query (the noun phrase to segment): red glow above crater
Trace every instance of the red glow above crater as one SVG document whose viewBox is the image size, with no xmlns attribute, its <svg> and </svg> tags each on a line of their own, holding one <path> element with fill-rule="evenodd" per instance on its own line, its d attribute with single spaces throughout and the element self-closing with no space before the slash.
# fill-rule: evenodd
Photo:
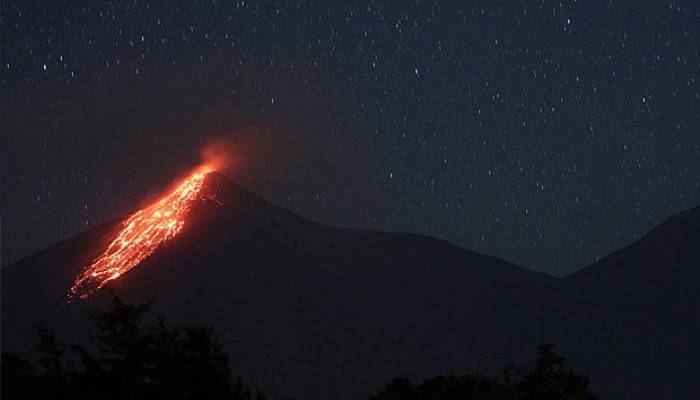
<svg viewBox="0 0 700 400">
<path fill-rule="evenodd" d="M 194 172 L 177 184 L 176 188 L 149 206 L 133 213 L 119 225 L 115 237 L 101 254 L 77 277 L 68 292 L 68 300 L 85 299 L 110 281 L 118 278 L 135 267 L 152 254 L 160 246 L 180 233 L 185 223 L 187 215 L 195 201 L 201 198 L 201 191 L 205 175 L 213 169 L 207 166 L 202 166 Z"/>
</svg>

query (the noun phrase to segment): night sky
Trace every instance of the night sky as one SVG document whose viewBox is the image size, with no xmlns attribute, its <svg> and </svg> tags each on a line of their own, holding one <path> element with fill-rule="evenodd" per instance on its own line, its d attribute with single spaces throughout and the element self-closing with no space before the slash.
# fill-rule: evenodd
<svg viewBox="0 0 700 400">
<path fill-rule="evenodd" d="M 202 150 L 213 145 L 230 153 L 233 162 L 224 174 L 262 197 L 313 220 L 334 225 L 425 234 L 559 276 L 574 271 L 639 237 L 668 216 L 700 203 L 700 4 L 695 0 L 582 1 L 355 2 L 143 1 L 33 1 L 3 0 L 2 4 L 1 123 L 2 265 L 134 209 L 200 161 Z"/>
</svg>

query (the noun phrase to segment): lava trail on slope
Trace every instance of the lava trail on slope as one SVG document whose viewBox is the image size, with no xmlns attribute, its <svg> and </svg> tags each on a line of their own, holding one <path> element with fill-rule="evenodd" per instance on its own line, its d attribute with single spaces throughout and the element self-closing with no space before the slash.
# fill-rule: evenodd
<svg viewBox="0 0 700 400">
<path fill-rule="evenodd" d="M 156 251 L 159 246 L 176 236 L 182 229 L 185 223 L 186 217 L 195 201 L 201 198 L 201 191 L 205 175 L 209 172 L 209 168 L 201 167 L 178 184 L 174 190 L 149 206 L 133 213 L 119 225 L 115 237 L 101 254 L 77 276 L 73 284 L 68 291 L 68 300 L 85 299 L 110 281 L 116 279 L 136 266 Z"/>
</svg>

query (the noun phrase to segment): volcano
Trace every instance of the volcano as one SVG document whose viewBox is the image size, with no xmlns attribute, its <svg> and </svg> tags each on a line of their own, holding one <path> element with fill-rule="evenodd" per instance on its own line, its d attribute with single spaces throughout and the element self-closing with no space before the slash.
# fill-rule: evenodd
<svg viewBox="0 0 700 400">
<path fill-rule="evenodd" d="M 182 228 L 133 268 L 105 284 L 127 302 L 155 300 L 153 308 L 174 323 L 213 325 L 230 356 L 234 373 L 265 389 L 273 398 L 342 399 L 366 398 L 396 375 L 423 378 L 441 373 L 495 372 L 507 362 L 531 359 L 536 345 L 552 340 L 575 367 L 586 368 L 600 394 L 622 398 L 688 397 L 695 390 L 693 376 L 699 376 L 700 354 L 692 338 L 698 331 L 697 313 L 700 258 L 696 244 L 700 238 L 700 208 L 673 218 L 633 245 L 572 276 L 559 279 L 421 235 L 334 228 L 312 222 L 266 202 L 213 171 L 204 175 L 199 198 L 190 205 Z M 93 228 L 2 269 L 2 350 L 29 354 L 35 343 L 32 325 L 41 321 L 63 342 L 82 341 L 92 333 L 84 315 L 105 302 L 105 294 L 100 289 L 83 301 L 66 302 L 66 292 L 91 263 L 99 259 L 129 216 Z M 687 352 L 687 364 L 668 366 L 664 352 Z M 664 373 L 652 379 L 662 365 Z M 664 349 L 650 348 L 662 342 Z"/>
</svg>

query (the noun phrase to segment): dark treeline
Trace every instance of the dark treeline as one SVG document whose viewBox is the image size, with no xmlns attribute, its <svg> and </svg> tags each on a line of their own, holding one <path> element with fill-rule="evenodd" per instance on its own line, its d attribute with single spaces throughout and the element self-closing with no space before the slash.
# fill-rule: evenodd
<svg viewBox="0 0 700 400">
<path fill-rule="evenodd" d="M 264 400 L 266 396 L 259 390 L 252 391 L 239 379 L 233 379 L 227 355 L 216 338 L 211 327 L 190 327 L 168 328 L 162 318 L 152 326 L 143 326 L 143 317 L 150 305 L 128 305 L 114 295 L 111 310 L 93 313 L 90 317 L 98 333 L 96 337 L 101 350 L 99 357 L 91 354 L 82 346 L 77 344 L 61 345 L 44 326 L 37 325 L 38 343 L 36 347 L 38 355 L 36 364 L 11 353 L 2 353 L 1 373 L 2 399 L 42 399 L 53 398 L 90 399 L 205 399 Z M 551 344 L 539 347 L 536 365 L 529 371 L 508 366 L 500 377 L 487 377 L 482 375 L 436 376 L 416 385 L 406 378 L 396 378 L 370 400 L 598 400 L 589 390 L 588 378 L 565 368 L 564 359 L 554 354 Z"/>
<path fill-rule="evenodd" d="M 264 400 L 261 392 L 252 393 L 239 379 L 232 380 L 228 357 L 209 327 L 192 327 L 168 328 L 161 318 L 154 326 L 144 327 L 142 320 L 150 306 L 125 304 L 114 295 L 111 310 L 104 312 L 96 312 L 90 317 L 98 332 L 97 339 L 102 351 L 100 358 L 92 355 L 82 346 L 74 344 L 62 347 L 45 327 L 37 326 L 38 342 L 36 349 L 38 353 L 38 369 L 28 361 L 8 352 L 2 354 L 2 399 L 43 399 L 56 398 L 89 399 L 197 399 Z M 65 366 L 66 350 L 79 360 L 80 368 L 69 368 Z"/>
<path fill-rule="evenodd" d="M 588 377 L 564 368 L 564 359 L 554 353 L 552 345 L 546 344 L 539 347 L 536 365 L 529 371 L 511 366 L 506 367 L 500 377 L 488 377 L 483 375 L 445 376 L 437 376 L 426 380 L 416 385 L 406 378 L 397 378 L 370 400 L 600 400 L 590 392 Z"/>
</svg>

